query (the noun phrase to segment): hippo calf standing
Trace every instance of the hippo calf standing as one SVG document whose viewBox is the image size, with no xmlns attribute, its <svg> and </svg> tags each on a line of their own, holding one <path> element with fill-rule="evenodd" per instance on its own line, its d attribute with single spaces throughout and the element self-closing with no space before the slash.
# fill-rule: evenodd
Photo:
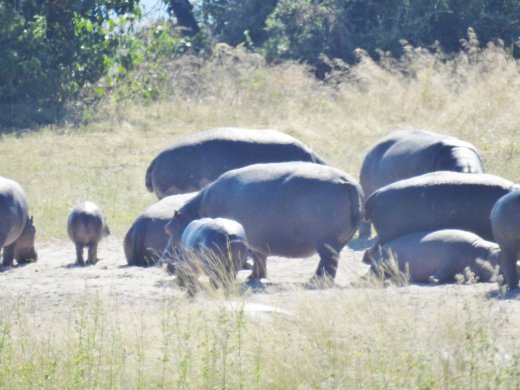
<svg viewBox="0 0 520 390">
<path fill-rule="evenodd" d="M 520 260 L 520 188 L 498 199 L 491 212 L 491 222 L 494 239 L 499 244 L 501 249 L 500 266 L 506 282 L 509 289 L 517 289 L 519 279 L 516 265 L 519 258 Z"/>
<path fill-rule="evenodd" d="M 321 158 L 305 145 L 287 134 L 274 130 L 252 130 L 236 128 L 218 128 L 193 135 L 184 139 L 164 150 L 153 160 L 147 170 L 145 180 L 148 191 L 155 192 L 158 198 L 176 194 L 197 191 L 214 180 L 223 173 L 234 169 L 258 163 L 297 161 L 305 161 L 326 164 Z"/>
<path fill-rule="evenodd" d="M 418 130 L 412 131 L 400 131 L 392 133 L 375 144 L 367 153 L 363 161 L 360 173 L 360 184 L 367 199 L 375 191 L 384 186 L 397 181 L 436 171 L 450 171 L 466 173 L 484 173 L 484 167 L 478 150 L 471 144 L 454 137 Z M 364 224 L 361 229 L 360 236 L 367 237 L 370 232 L 370 224 Z"/>
<path fill-rule="evenodd" d="M 372 194 L 366 202 L 366 215 L 373 223 L 378 235 L 379 242 L 383 244 L 389 241 L 411 233 L 444 229 L 458 229 L 470 231 L 487 240 L 493 241 L 490 218 L 490 213 L 497 200 L 513 189 L 514 183 L 497 176 L 486 174 L 467 174 L 452 172 L 433 172 L 394 183 L 381 188 Z"/>
<path fill-rule="evenodd" d="M 227 286 L 235 279 L 238 271 L 245 261 L 248 248 L 246 236 L 243 228 L 238 222 L 223 218 L 204 218 L 191 221 L 183 231 L 180 242 L 180 253 L 173 256 L 177 259 L 172 263 L 180 285 L 187 287 L 191 294 L 195 291 L 196 281 L 201 270 L 207 274 L 213 287 Z"/>
<path fill-rule="evenodd" d="M 202 190 L 176 213 L 166 228 L 170 236 L 169 250 L 174 251 L 179 244 L 183 231 L 191 221 L 206 217 L 215 218 L 220 217 L 234 220 L 243 225 L 254 263 L 250 279 L 266 278 L 266 257 L 272 255 L 291 257 L 309 257 L 317 251 L 321 257 L 316 273 L 316 277 L 333 279 L 336 273 L 340 251 L 355 233 L 362 218 L 363 202 L 361 188 L 352 178 L 340 170 L 326 166 L 305 162 L 288 162 L 284 163 L 257 164 L 227 172 Z"/>
<path fill-rule="evenodd" d="M 3 248 L 3 265 L 11 267 L 14 258 L 19 263 L 25 263 L 32 262 L 37 260 L 37 254 L 34 245 L 35 233 L 36 231 L 33 222 L 33 218 L 28 218 L 28 202 L 25 193 L 19 184 L 12 180 L 0 176 L 0 248 Z"/>
<path fill-rule="evenodd" d="M 160 257 L 168 242 L 168 236 L 165 232 L 164 228 L 173 215 L 173 212 L 181 207 L 185 202 L 194 197 L 196 193 L 191 193 L 187 194 L 183 194 L 167 196 L 150 207 L 134 221 L 124 238 L 124 251 L 128 265 L 135 266 L 149 266 L 157 264 Z"/>
<path fill-rule="evenodd" d="M 87 201 L 76 205 L 71 212 L 68 218 L 67 228 L 70 239 L 74 242 L 76 249 L 76 263 L 79 265 L 85 265 L 83 254 L 83 248 L 88 246 L 88 255 L 87 264 L 94 265 L 97 261 L 97 249 L 99 241 L 104 237 L 109 235 L 110 233 L 103 214 L 99 207 L 95 204 Z"/>
<path fill-rule="evenodd" d="M 377 246 L 366 251 L 363 260 L 366 264 L 371 264 L 371 270 L 375 275 L 392 268 L 392 263 L 395 261 L 400 271 L 409 273 L 410 282 L 423 283 L 429 282 L 437 284 L 453 281 L 456 274 L 464 274 L 466 267 L 475 275 L 478 281 L 489 282 L 494 274 L 493 269 L 498 265 L 500 249 L 497 244 L 485 240 L 473 233 L 465 231 L 452 229 L 437 230 L 439 231 L 414 233 L 406 235 L 390 241 L 381 246 Z"/>
</svg>

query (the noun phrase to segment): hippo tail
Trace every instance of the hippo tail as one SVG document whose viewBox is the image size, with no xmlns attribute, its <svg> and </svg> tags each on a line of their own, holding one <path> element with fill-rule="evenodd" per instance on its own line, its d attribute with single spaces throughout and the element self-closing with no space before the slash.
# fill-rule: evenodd
<svg viewBox="0 0 520 390">
<path fill-rule="evenodd" d="M 351 187 L 349 188 L 349 192 L 351 204 L 351 216 L 352 226 L 356 231 L 364 220 L 365 211 L 364 208 L 363 193 L 361 187 L 358 185 L 350 183 Z"/>
<path fill-rule="evenodd" d="M 145 179 L 145 185 L 147 189 L 149 192 L 153 192 L 154 191 L 153 187 L 152 178 L 152 171 L 155 165 L 156 159 L 154 159 L 150 164 L 146 172 Z"/>
</svg>

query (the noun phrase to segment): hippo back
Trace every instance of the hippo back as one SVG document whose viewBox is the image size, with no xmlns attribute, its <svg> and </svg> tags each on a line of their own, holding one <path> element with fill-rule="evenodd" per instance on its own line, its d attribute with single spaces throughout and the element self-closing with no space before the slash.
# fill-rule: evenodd
<svg viewBox="0 0 520 390">
<path fill-rule="evenodd" d="M 251 130 L 235 128 L 220 128 L 196 134 L 181 141 L 162 151 L 151 163 L 146 174 L 146 184 L 148 191 L 155 192 L 159 199 L 167 195 L 190 192 L 199 190 L 225 172 L 234 169 L 258 163 L 296 161 L 307 161 L 325 165 L 325 161 L 309 148 L 291 136 L 275 130 Z"/>
<path fill-rule="evenodd" d="M 201 191 L 198 196 L 184 206 L 180 212 L 197 217 L 222 217 L 236 220 L 244 227 L 249 245 L 258 252 L 293 257 L 305 257 L 315 252 L 317 246 L 327 244 L 341 248 L 352 236 L 359 225 L 362 215 L 362 192 L 358 184 L 349 176 L 340 170 L 326 166 L 303 162 L 257 164 L 227 172 L 210 185 Z"/>
<path fill-rule="evenodd" d="M 380 242 L 384 243 L 401 236 L 416 232 L 451 228 L 472 231 L 487 240 L 493 240 L 489 215 L 496 201 L 513 188 L 513 183 L 500 177 L 486 174 L 478 174 L 470 175 L 452 172 L 433 172 L 387 185 L 373 193 L 366 202 L 366 214 L 375 226 Z"/>
<path fill-rule="evenodd" d="M 414 131 L 401 131 L 392 133 L 373 146 L 367 153 L 362 165 L 360 176 L 360 182 L 364 192 L 367 197 L 377 189 L 394 182 L 434 171 L 449 171 L 469 173 L 484 173 L 484 168 L 477 149 L 471 144 L 454 137 L 423 131 L 416 130 Z"/>
<path fill-rule="evenodd" d="M 0 247 L 6 246 L 11 244 L 19 237 L 23 230 L 28 219 L 28 204 L 26 195 L 21 186 L 14 181 L 0 176 Z"/>
</svg>

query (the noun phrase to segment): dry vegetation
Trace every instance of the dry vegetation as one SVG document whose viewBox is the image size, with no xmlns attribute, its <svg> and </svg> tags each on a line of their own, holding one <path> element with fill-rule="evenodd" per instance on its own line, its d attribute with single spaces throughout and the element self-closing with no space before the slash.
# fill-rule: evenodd
<svg viewBox="0 0 520 390">
<path fill-rule="evenodd" d="M 519 301 L 497 299 L 495 284 L 482 287 L 453 285 L 435 289 L 413 286 L 382 288 L 376 286 L 341 288 L 319 291 L 285 288 L 272 294 L 231 293 L 231 297 L 199 295 L 193 302 L 168 288 L 148 307 L 122 304 L 111 296 L 93 296 L 86 288 L 82 299 L 65 297 L 59 310 L 48 312 L 16 291 L 3 292 L 0 322 L 0 387 L 5 388 L 357 388 L 519 388 Z M 520 64 L 507 56 L 501 47 L 490 46 L 480 51 L 469 41 L 465 52 L 453 58 L 409 48 L 403 60 L 387 58 L 379 65 L 360 52 L 360 63 L 352 68 L 340 63 L 328 82 L 317 82 L 301 64 L 266 66 L 261 58 L 221 46 L 213 60 L 205 64 L 188 56 L 170 65 L 172 77 L 165 85 L 163 100 L 151 104 L 106 102 L 92 111 L 94 121 L 82 127 L 51 127 L 28 133 L 4 135 L 0 143 L 2 175 L 18 180 L 27 191 L 41 243 L 66 240 L 65 218 L 75 202 L 88 199 L 97 202 L 105 212 L 115 239 L 121 240 L 132 220 L 155 200 L 144 187 L 144 170 L 156 153 L 182 135 L 219 126 L 281 129 L 304 141 L 333 164 L 357 177 L 364 152 L 374 141 L 394 129 L 420 128 L 459 136 L 475 144 L 482 151 L 488 171 L 520 183 Z M 252 317 L 247 306 L 260 302 L 283 307 L 287 312 L 274 312 Z M 226 298 L 240 303 L 230 310 L 226 305 Z"/>
</svg>

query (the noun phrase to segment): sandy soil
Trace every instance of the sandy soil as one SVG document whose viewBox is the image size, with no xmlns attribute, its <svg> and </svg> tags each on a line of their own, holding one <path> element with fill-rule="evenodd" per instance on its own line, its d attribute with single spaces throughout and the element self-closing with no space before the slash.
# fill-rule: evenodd
<svg viewBox="0 0 520 390">
<path fill-rule="evenodd" d="M 126 266 L 121 239 L 116 237 L 111 237 L 101 242 L 98 253 L 101 260 L 94 266 L 82 267 L 75 266 L 75 252 L 73 244 L 69 241 L 54 240 L 37 244 L 39 259 L 37 263 L 11 268 L 0 267 L 2 286 L 0 297 L 3 303 L 22 301 L 37 309 L 38 313 L 44 313 L 55 316 L 70 309 L 70 305 L 81 300 L 87 293 L 100 296 L 120 306 L 126 306 L 136 310 L 151 311 L 158 310 L 164 303 L 164 298 L 185 297 L 185 292 L 178 287 L 174 281 L 174 277 L 168 275 L 159 267 L 143 268 Z M 367 271 L 367 267 L 361 261 L 364 243 L 354 241 L 343 250 L 336 279 L 337 288 L 326 291 L 306 290 L 301 288 L 313 274 L 318 263 L 317 255 L 307 259 L 290 259 L 273 257 L 268 259 L 268 272 L 269 278 L 264 289 L 243 288 L 243 294 L 247 297 L 248 309 L 252 312 L 284 310 L 290 311 L 296 296 L 301 298 L 301 294 L 332 294 L 336 291 L 360 290 L 354 285 Z M 506 307 L 508 312 L 520 317 L 520 298 L 515 294 L 510 294 L 504 299 L 498 292 L 498 287 L 494 282 L 469 286 L 459 285 L 448 285 L 436 287 L 413 285 L 392 289 L 388 294 L 395 294 L 415 305 L 434 301 L 443 302 L 453 295 L 468 294 Z M 243 281 L 250 271 L 240 271 L 239 281 Z"/>
</svg>

